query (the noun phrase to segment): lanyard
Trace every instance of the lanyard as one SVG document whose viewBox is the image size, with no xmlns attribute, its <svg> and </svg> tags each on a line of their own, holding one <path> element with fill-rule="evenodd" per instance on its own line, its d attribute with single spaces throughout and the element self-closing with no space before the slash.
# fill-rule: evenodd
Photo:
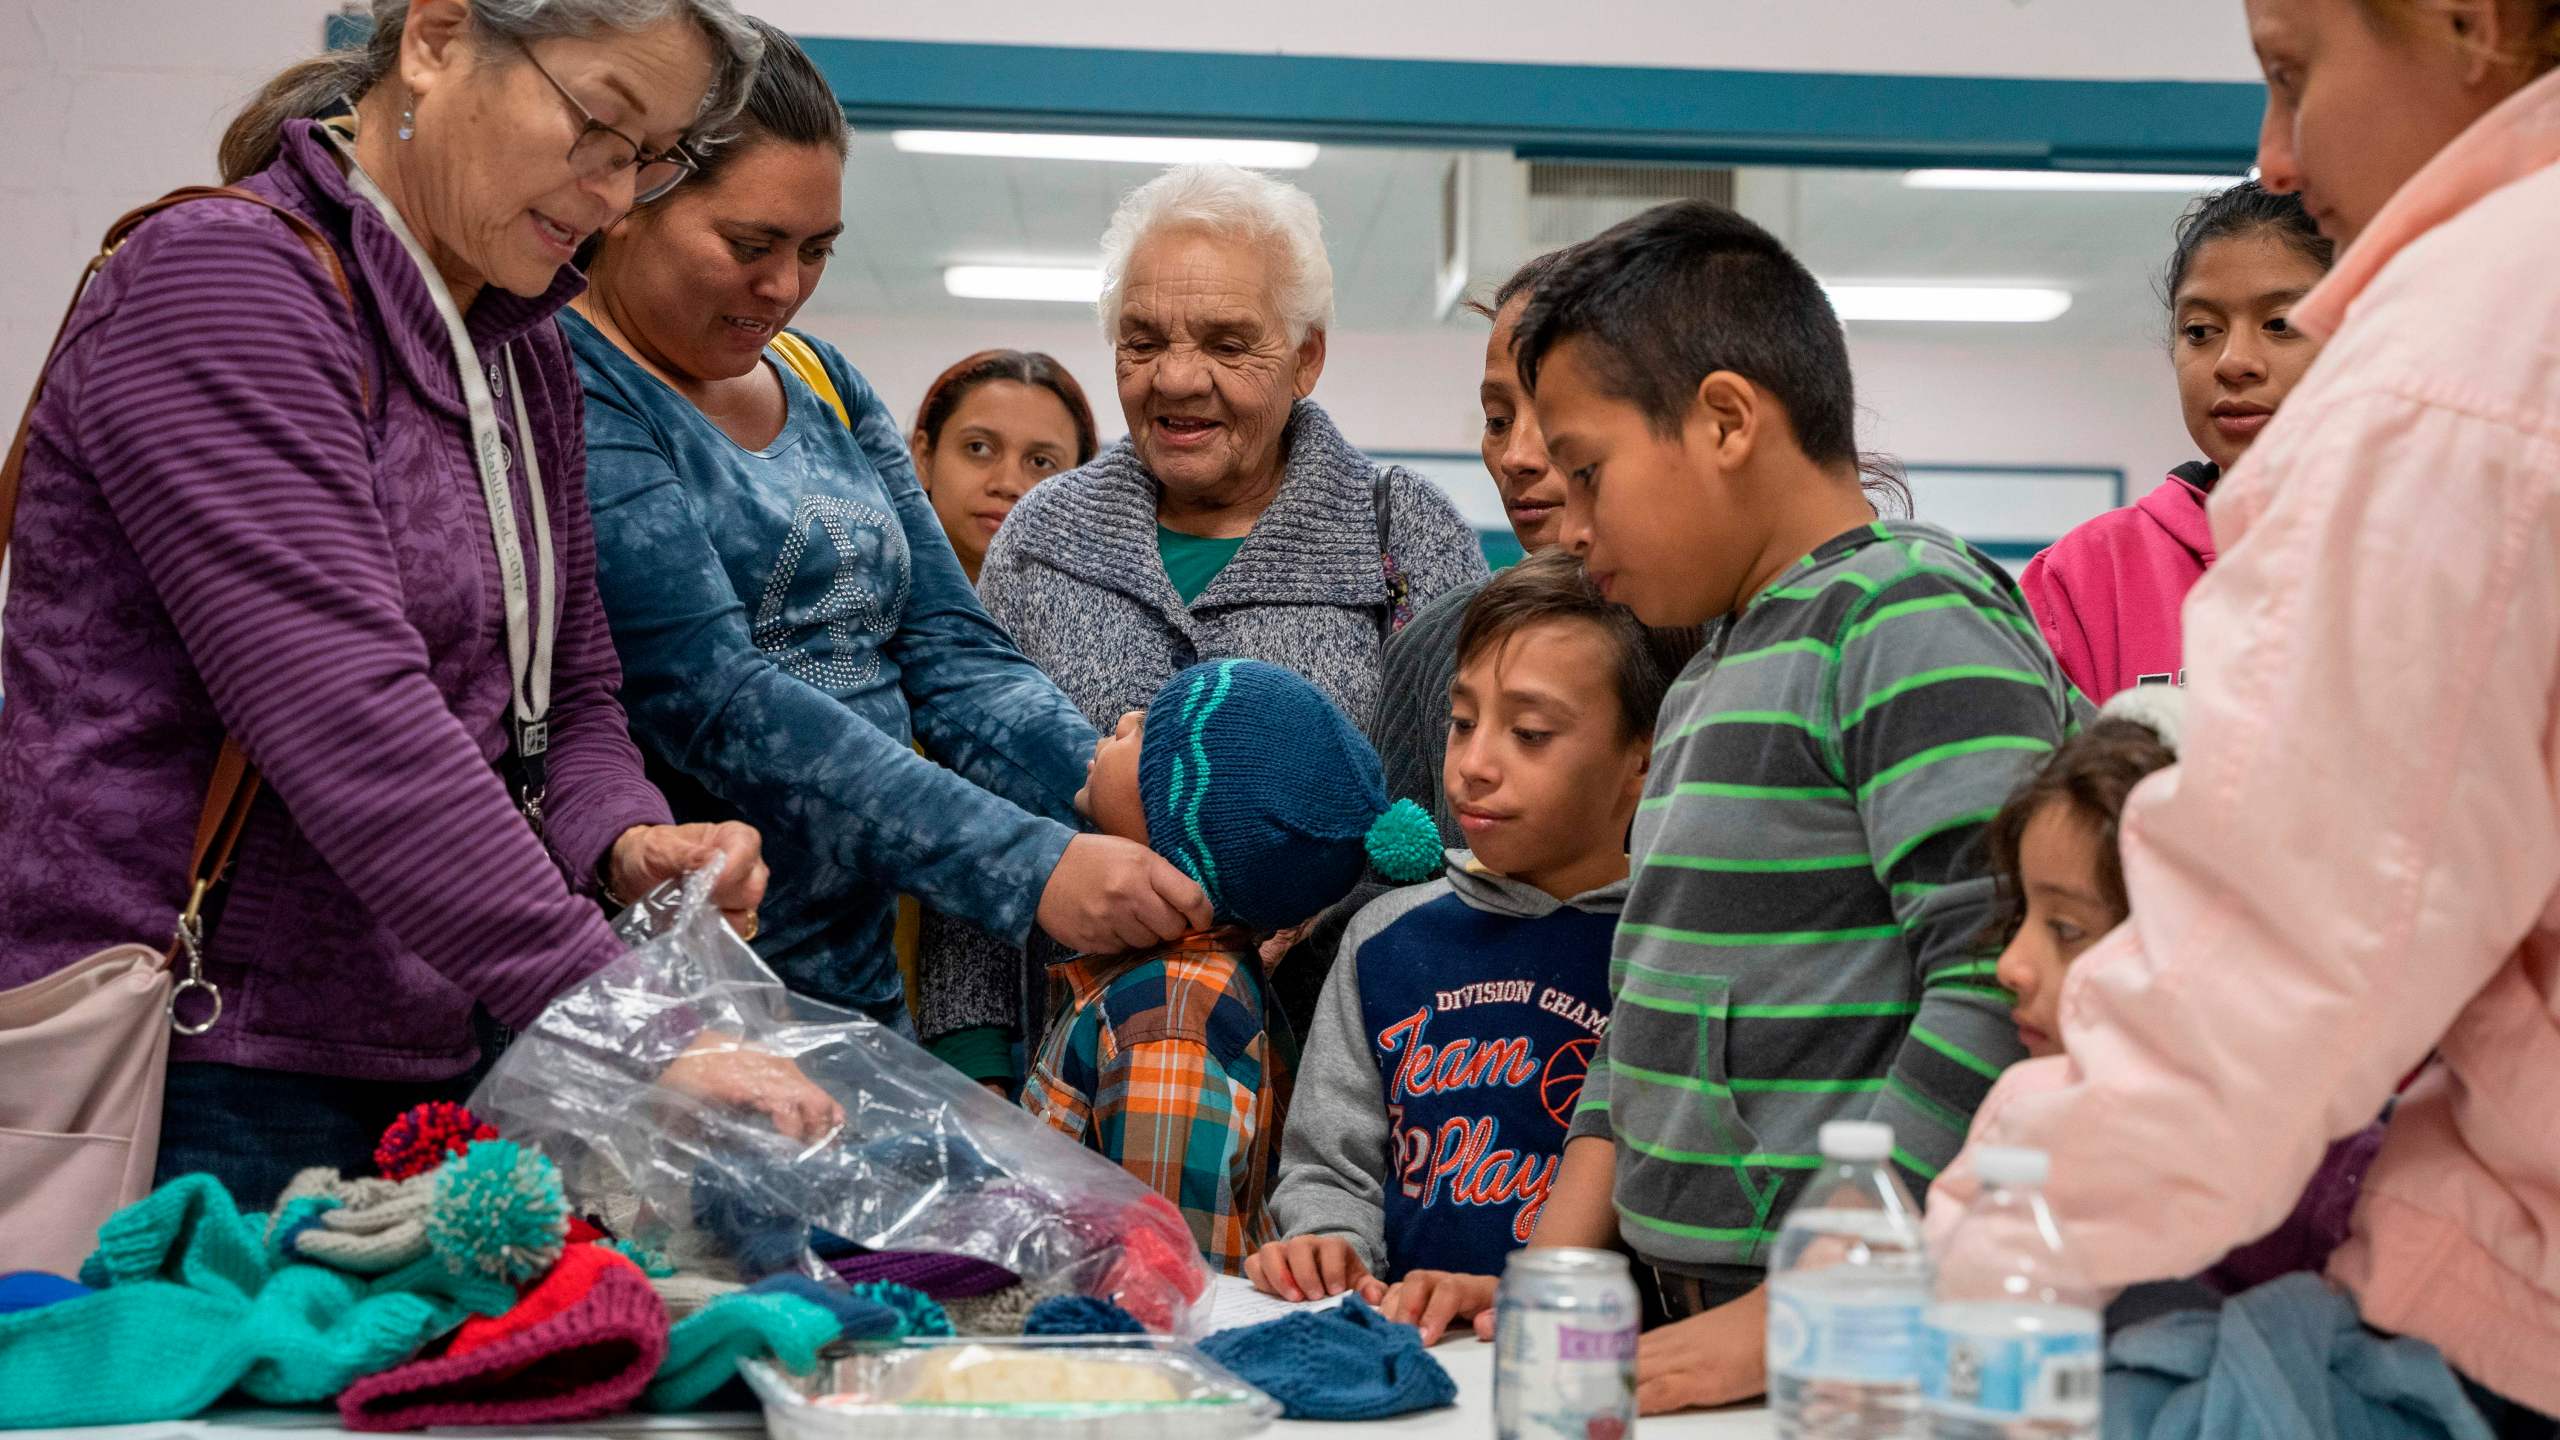
<svg viewBox="0 0 2560 1440">
<path fill-rule="evenodd" d="M 508 475 L 509 449 L 498 427 L 491 389 L 501 370 L 493 363 L 484 377 L 461 311 L 422 246 L 393 205 L 355 159 L 352 145 L 334 130 L 321 131 L 347 160 L 350 184 L 376 209 L 412 259 L 442 319 L 452 345 L 472 434 L 474 457 L 491 524 L 503 589 L 513 715 L 514 753 L 523 775 L 523 804 L 529 819 L 540 825 L 554 646 L 558 624 L 555 567 L 544 490 L 523 390 L 510 346 L 503 351 L 504 382 L 510 393 L 530 506 L 541 607 L 536 612 L 529 595 L 525 562 Z"/>
</svg>

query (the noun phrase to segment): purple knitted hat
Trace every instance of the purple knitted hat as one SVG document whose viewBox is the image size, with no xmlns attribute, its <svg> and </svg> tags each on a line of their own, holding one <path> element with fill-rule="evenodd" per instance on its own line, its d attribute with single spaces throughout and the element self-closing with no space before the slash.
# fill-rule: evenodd
<svg viewBox="0 0 2560 1440">
<path fill-rule="evenodd" d="M 666 1354 L 669 1326 L 663 1305 L 640 1270 L 623 1256 L 598 1245 L 576 1243 L 506 1314 L 469 1320 L 440 1354 L 361 1379 L 341 1394 L 338 1410 L 350 1430 L 398 1431 L 440 1426 L 534 1425 L 600 1417 L 628 1408 L 646 1387 Z"/>
<path fill-rule="evenodd" d="M 878 1251 L 837 1259 L 829 1263 L 834 1273 L 848 1285 L 877 1281 L 905 1285 L 937 1301 L 972 1298 L 994 1293 L 1019 1283 L 1019 1277 L 1006 1268 L 968 1256 L 926 1251 Z"/>
</svg>

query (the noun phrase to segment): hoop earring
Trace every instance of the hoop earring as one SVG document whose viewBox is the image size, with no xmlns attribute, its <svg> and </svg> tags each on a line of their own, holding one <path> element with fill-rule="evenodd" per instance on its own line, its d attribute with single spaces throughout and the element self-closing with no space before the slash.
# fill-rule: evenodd
<svg viewBox="0 0 2560 1440">
<path fill-rule="evenodd" d="M 401 119 L 401 124 L 397 132 L 397 138 L 404 142 L 412 139 L 415 132 L 414 109 L 404 109 Z"/>
</svg>

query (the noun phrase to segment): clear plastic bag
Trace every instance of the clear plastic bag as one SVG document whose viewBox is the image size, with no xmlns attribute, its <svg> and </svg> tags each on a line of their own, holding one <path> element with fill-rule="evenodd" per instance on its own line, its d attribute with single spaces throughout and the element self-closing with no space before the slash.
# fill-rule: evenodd
<svg viewBox="0 0 2560 1440">
<path fill-rule="evenodd" d="M 869 1019 L 792 994 L 726 926 L 710 899 L 716 871 L 706 870 L 655 891 L 615 922 L 631 951 L 555 1001 L 512 1043 L 469 1101 L 476 1112 L 510 1138 L 538 1146 L 557 1163 L 573 1206 L 690 1268 L 748 1281 L 783 1269 L 826 1278 L 808 1240 L 812 1226 L 875 1249 L 963 1254 L 1009 1269 L 1035 1290 L 1109 1298 L 1158 1332 L 1194 1333 L 1208 1271 L 1179 1211 L 1147 1186 Z M 765 1117 L 660 1082 L 670 1064 L 697 1046 L 729 1043 L 788 1060 L 843 1108 L 843 1124 L 809 1141 L 788 1139 Z"/>
</svg>

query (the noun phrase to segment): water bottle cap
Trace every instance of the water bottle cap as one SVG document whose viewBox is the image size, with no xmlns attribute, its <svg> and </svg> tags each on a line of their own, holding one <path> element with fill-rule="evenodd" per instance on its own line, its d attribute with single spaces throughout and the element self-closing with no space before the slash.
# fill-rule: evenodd
<svg viewBox="0 0 2560 1440">
<path fill-rule="evenodd" d="M 1890 1124 L 1872 1121 L 1832 1121 L 1821 1125 L 1818 1135 L 1821 1152 L 1826 1158 L 1837 1161 L 1880 1163 L 1890 1158 L 1894 1140 Z"/>
<path fill-rule="evenodd" d="M 1976 1151 L 1976 1170 L 1982 1180 L 1992 1184 L 2041 1188 L 2048 1180 L 2050 1168 L 2049 1156 L 2044 1151 L 2027 1147 L 1983 1146 Z"/>
</svg>

